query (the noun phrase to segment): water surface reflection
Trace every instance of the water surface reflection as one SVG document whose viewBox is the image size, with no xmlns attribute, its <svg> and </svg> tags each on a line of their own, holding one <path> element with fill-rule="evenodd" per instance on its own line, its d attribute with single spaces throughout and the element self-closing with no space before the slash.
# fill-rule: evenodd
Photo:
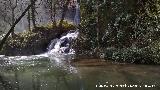
<svg viewBox="0 0 160 90">
<path fill-rule="evenodd" d="M 39 57 L 41 58 L 35 58 L 31 60 L 26 60 L 20 59 L 16 61 L 16 60 L 12 62 L 9 60 L 5 59 L 1 60 L 0 69 L 0 90 L 136 90 L 134 89 L 141 90 L 160 90 L 160 66 L 154 66 L 138 65 L 118 64 L 106 63 L 102 63 L 98 64 L 98 62 L 82 62 L 74 63 L 73 62 L 71 66 L 69 61 L 64 63 L 62 58 L 60 59 L 63 63 L 61 63 L 57 64 L 57 58 Z M 149 88 L 140 87 L 136 88 L 124 88 L 116 87 L 112 88 L 102 87 L 96 87 L 96 85 L 101 85 L 99 84 L 105 85 L 107 81 L 110 84 L 115 85 L 126 84 L 131 85 L 135 84 L 140 85 L 154 85 L 157 87 Z"/>
</svg>

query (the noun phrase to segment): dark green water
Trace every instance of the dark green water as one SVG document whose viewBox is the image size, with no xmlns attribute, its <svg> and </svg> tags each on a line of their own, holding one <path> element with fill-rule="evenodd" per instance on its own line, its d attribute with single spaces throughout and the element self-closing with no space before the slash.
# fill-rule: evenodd
<svg viewBox="0 0 160 90">
<path fill-rule="evenodd" d="M 83 66 L 79 66 L 76 64 L 72 64 L 72 66 L 69 65 L 69 61 L 68 63 L 57 63 L 55 58 L 50 59 L 46 57 L 36 58 L 32 59 L 33 57 L 30 57 L 31 59 L 25 60 L 28 58 L 21 59 L 9 58 L 1 58 L 0 69 L 0 90 L 137 90 L 160 90 L 160 66 L 156 66 L 136 65 L 131 65 L 109 64 L 105 66 L 89 66 L 91 67 Z M 126 84 L 127 86 L 130 85 L 137 85 L 137 87 L 132 87 L 134 88 L 128 87 L 120 87 L 120 85 L 124 85 Z M 145 87 L 145 84 L 149 86 L 153 85 L 153 87 Z M 119 86 L 115 87 L 117 86 L 115 85 L 119 85 Z"/>
</svg>

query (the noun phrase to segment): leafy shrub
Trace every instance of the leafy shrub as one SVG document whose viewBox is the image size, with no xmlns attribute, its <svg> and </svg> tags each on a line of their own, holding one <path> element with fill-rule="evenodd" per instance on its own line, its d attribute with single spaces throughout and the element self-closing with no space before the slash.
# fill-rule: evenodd
<svg viewBox="0 0 160 90">
<path fill-rule="evenodd" d="M 151 47 L 138 48 L 134 47 L 129 47 L 131 48 L 124 48 L 120 49 L 114 48 L 107 48 L 105 55 L 105 58 L 108 59 L 115 60 L 113 61 L 120 62 L 134 63 L 137 64 L 160 64 L 160 52 L 158 51 L 152 50 Z"/>
</svg>

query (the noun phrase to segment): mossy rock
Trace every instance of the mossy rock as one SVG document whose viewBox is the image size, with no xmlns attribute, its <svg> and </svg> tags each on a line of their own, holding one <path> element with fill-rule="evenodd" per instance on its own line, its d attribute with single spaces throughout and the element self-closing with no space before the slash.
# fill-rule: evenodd
<svg viewBox="0 0 160 90">
<path fill-rule="evenodd" d="M 30 30 L 20 33 L 19 33 L 12 37 L 10 36 L 7 40 L 3 47 L 2 52 L 1 50 L 0 54 L 11 56 L 20 55 L 32 55 L 39 54 L 43 53 L 47 51 L 47 48 L 50 43 L 51 40 L 58 37 L 60 35 L 68 31 L 68 30 L 72 30 L 75 29 L 74 25 L 72 24 L 70 24 L 64 21 L 63 24 L 63 28 L 62 26 L 61 31 L 59 27 L 49 27 L 49 24 L 45 26 L 40 26 L 35 28 L 37 29 L 33 29 L 29 31 Z"/>
</svg>

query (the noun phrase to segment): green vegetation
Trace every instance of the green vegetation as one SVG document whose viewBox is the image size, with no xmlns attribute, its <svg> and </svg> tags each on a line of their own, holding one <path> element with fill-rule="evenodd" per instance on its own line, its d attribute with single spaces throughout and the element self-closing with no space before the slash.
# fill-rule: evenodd
<svg viewBox="0 0 160 90">
<path fill-rule="evenodd" d="M 160 53 L 159 48 L 160 48 L 159 44 L 160 40 L 159 41 L 160 31 L 160 0 L 107 0 L 85 0 L 81 1 L 81 12 L 82 18 L 81 27 L 82 27 L 81 31 L 81 35 L 78 42 L 76 43 L 85 43 L 85 45 L 83 44 L 80 48 L 84 48 L 84 51 L 90 51 L 87 53 L 95 53 L 99 58 L 99 52 L 101 52 L 105 53 L 105 59 L 107 60 L 111 60 L 121 62 L 137 63 L 150 64 L 159 64 L 160 62 Z M 83 52 L 82 49 L 81 52 Z"/>
</svg>

